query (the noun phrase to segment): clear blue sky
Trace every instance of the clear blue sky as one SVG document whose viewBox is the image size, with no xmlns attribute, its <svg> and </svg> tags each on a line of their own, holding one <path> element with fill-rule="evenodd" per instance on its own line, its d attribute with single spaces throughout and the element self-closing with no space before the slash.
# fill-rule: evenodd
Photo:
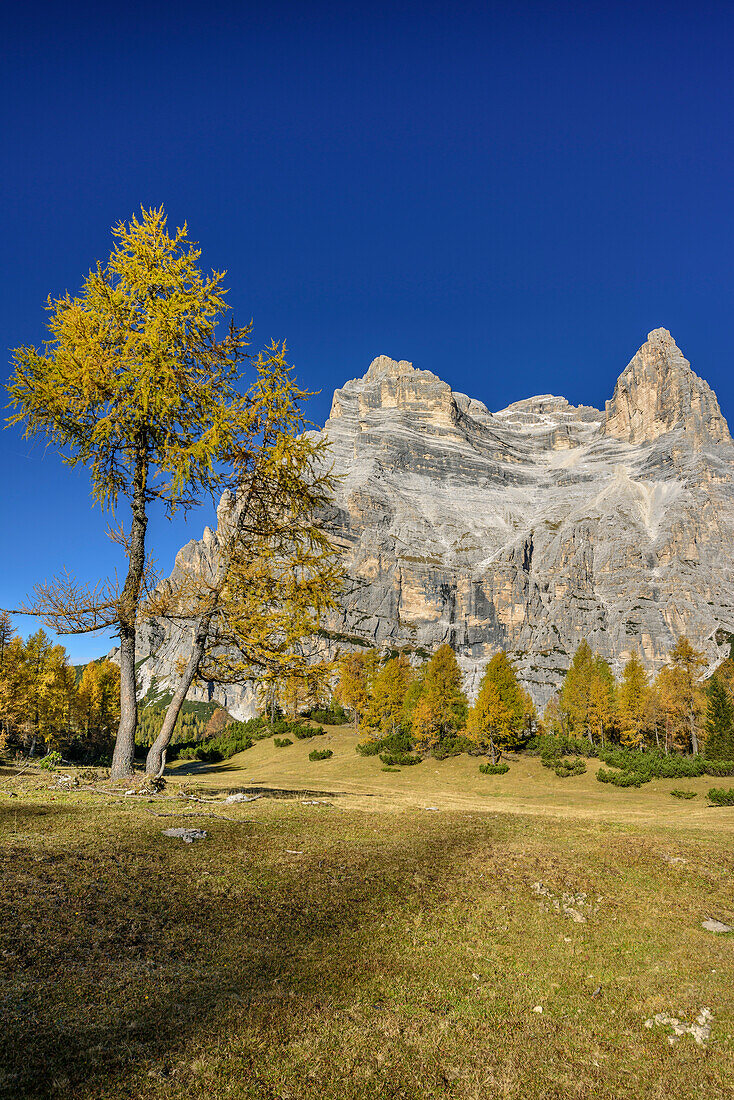
<svg viewBox="0 0 734 1100">
<path fill-rule="evenodd" d="M 377 353 L 409 359 L 495 408 L 536 392 L 562 393 L 575 403 L 604 404 L 621 370 L 652 327 L 667 326 L 694 366 L 716 389 L 725 414 L 734 419 L 732 356 L 734 6 L 727 3 L 442 4 L 182 3 L 172 5 L 15 4 L 4 15 L 0 146 L 2 273 L 0 320 L 5 348 L 43 340 L 45 296 L 77 289 L 90 264 L 110 253 L 109 226 L 145 205 L 164 203 L 174 224 L 187 220 L 208 265 L 226 269 L 237 318 L 254 318 L 256 342 L 287 338 L 301 382 L 324 393 L 312 403 L 311 418 L 323 423 L 333 388 L 362 373 Z M 93 580 L 117 563 L 100 511 L 90 511 L 88 478 L 12 428 L 0 433 L 1 495 L 0 606 L 14 606 L 35 583 L 65 566 Z M 167 571 L 179 544 L 198 534 L 210 517 L 205 509 L 183 524 L 152 524 L 157 559 Z M 77 662 L 105 651 L 109 641 L 95 636 L 66 643 Z"/>
</svg>

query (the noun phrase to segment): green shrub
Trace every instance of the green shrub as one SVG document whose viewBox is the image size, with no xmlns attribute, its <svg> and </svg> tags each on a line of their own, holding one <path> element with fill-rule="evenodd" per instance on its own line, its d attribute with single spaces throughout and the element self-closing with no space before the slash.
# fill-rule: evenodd
<svg viewBox="0 0 734 1100">
<path fill-rule="evenodd" d="M 571 776 L 586 774 L 586 763 L 580 756 L 572 761 L 562 758 L 557 762 L 554 769 L 556 775 L 563 778 Z"/>
<path fill-rule="evenodd" d="M 686 789 L 674 789 L 669 793 L 674 797 L 680 799 L 691 799 L 697 797 L 697 792 Z"/>
<path fill-rule="evenodd" d="M 634 772 L 611 772 L 599 767 L 596 777 L 599 782 L 611 784 L 620 787 L 640 787 L 642 784 L 650 781 L 650 777 L 644 777 Z"/>
<path fill-rule="evenodd" d="M 213 739 L 223 739 L 234 740 L 249 739 L 253 741 L 262 740 L 270 735 L 270 727 L 267 720 L 263 715 L 243 721 L 233 721 Z"/>
<path fill-rule="evenodd" d="M 293 744 L 293 741 L 289 738 L 284 738 L 274 737 L 274 745 L 277 747 L 286 747 Z"/>
<path fill-rule="evenodd" d="M 528 742 L 528 751 L 547 759 L 562 757 L 566 755 L 594 758 L 600 755 L 601 751 L 589 741 L 584 739 L 543 734 L 537 735 Z"/>
<path fill-rule="evenodd" d="M 318 723 L 328 725 L 341 725 L 346 724 L 349 720 L 344 710 L 340 704 L 334 704 L 326 709 L 313 709 L 308 713 L 308 717 L 312 720 Z"/>
<path fill-rule="evenodd" d="M 409 735 L 402 731 L 398 731 L 393 734 L 359 743 L 355 747 L 357 753 L 363 756 L 368 756 L 390 754 L 397 756 L 409 756 L 412 748 L 412 743 Z M 419 759 L 412 760 L 408 763 L 418 763 Z"/>
<path fill-rule="evenodd" d="M 39 767 L 42 769 L 54 772 L 62 761 L 61 753 L 57 751 L 54 751 L 47 754 L 40 762 Z"/>
<path fill-rule="evenodd" d="M 301 740 L 324 735 L 325 731 L 322 727 L 312 727 L 302 723 L 291 723 L 289 732 L 292 732 L 297 739 Z"/>
<path fill-rule="evenodd" d="M 362 756 L 375 756 L 379 754 L 381 745 L 380 740 L 357 743 L 355 746 L 355 751 Z"/>
<path fill-rule="evenodd" d="M 722 788 L 713 788 L 708 791 L 708 798 L 714 805 L 725 806 L 734 805 L 734 788 L 730 788 L 726 789 Z"/>
<path fill-rule="evenodd" d="M 488 762 L 479 765 L 479 772 L 486 775 L 495 775 L 504 774 L 509 771 L 509 765 L 500 763 L 494 764 Z"/>
<path fill-rule="evenodd" d="M 690 757 L 676 754 L 665 755 L 657 750 L 650 750 L 643 752 L 622 748 L 599 750 L 598 756 L 605 763 L 626 772 L 633 772 L 643 778 L 643 783 L 655 778 L 694 778 L 705 774 L 706 763 L 701 756 Z"/>
<path fill-rule="evenodd" d="M 381 752 L 379 755 L 383 764 L 390 766 L 411 766 L 421 763 L 421 758 L 416 755 L 408 753 L 403 753 Z"/>
<path fill-rule="evenodd" d="M 312 750 L 309 754 L 309 760 L 312 761 L 326 760 L 333 756 L 333 752 L 329 748 L 324 750 Z"/>
<path fill-rule="evenodd" d="M 382 772 L 395 773 L 400 773 L 400 767 L 388 766 L 383 766 L 381 769 Z"/>
<path fill-rule="evenodd" d="M 722 761 L 706 760 L 705 765 L 705 774 L 718 777 L 725 777 L 734 776 L 734 761 Z"/>
<path fill-rule="evenodd" d="M 440 742 L 432 751 L 433 757 L 440 760 L 470 752 L 477 752 L 477 746 L 467 738 L 458 734 L 442 738 Z"/>
</svg>

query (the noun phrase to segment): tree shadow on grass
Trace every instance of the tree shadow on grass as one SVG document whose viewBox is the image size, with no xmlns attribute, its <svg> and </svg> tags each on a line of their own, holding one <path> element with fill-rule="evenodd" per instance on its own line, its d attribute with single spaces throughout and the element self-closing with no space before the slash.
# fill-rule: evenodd
<svg viewBox="0 0 734 1100">
<path fill-rule="evenodd" d="M 350 826 L 340 814 L 338 837 L 332 819 L 264 819 L 255 824 L 206 823 L 209 839 L 189 846 L 161 837 L 161 822 L 111 809 L 95 822 L 94 809 L 77 805 L 51 814 L 47 850 L 18 838 L 0 849 L 0 908 L 7 947 L 0 960 L 5 970 L 0 1035 L 0 1097 L 139 1097 L 150 1072 L 158 1082 L 171 1076 L 172 1095 L 187 1095 L 177 1074 L 190 1045 L 231 1026 L 233 1011 L 246 1035 L 279 1028 L 300 1014 L 307 1021 L 325 1001 L 350 996 L 373 973 L 365 959 L 365 929 L 378 930 L 391 915 L 404 912 L 455 859 L 460 843 L 429 822 L 381 840 L 380 846 L 343 843 L 351 827 L 353 840 L 361 826 L 357 816 Z"/>
<path fill-rule="evenodd" d="M 294 800 L 298 801 L 316 799 L 334 799 L 348 796 L 350 792 L 307 788 L 286 788 L 256 784 L 249 786 L 240 786 L 228 788 L 216 787 L 209 788 L 197 786 L 196 792 L 207 796 L 243 794 L 250 796 L 271 799 Z M 378 795 L 364 795 L 364 797 L 381 797 Z"/>
</svg>

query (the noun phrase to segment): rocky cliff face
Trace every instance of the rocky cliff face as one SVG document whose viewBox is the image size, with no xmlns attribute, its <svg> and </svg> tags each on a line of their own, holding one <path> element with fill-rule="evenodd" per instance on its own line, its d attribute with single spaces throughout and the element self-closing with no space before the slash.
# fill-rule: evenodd
<svg viewBox="0 0 734 1100">
<path fill-rule="evenodd" d="M 715 661 L 724 632 L 734 632 L 734 445 L 712 389 L 694 373 L 666 329 L 653 331 L 621 375 L 605 412 L 547 395 L 520 401 L 497 413 L 451 388 L 434 374 L 381 355 L 362 377 L 336 390 L 325 432 L 331 442 L 336 470 L 343 476 L 328 522 L 346 550 L 349 569 L 357 584 L 333 630 L 342 634 L 358 633 L 376 645 L 409 645 L 428 649 L 448 640 L 459 654 L 471 690 L 490 654 L 503 647 L 513 656 L 530 691 L 542 703 L 556 686 L 583 637 L 618 668 L 636 650 L 653 671 L 683 631 Z M 153 623 L 141 640 L 147 672 L 163 678 L 187 640 Z M 184 556 L 214 552 L 215 536 L 209 531 L 203 544 L 188 544 Z M 228 703 L 242 710 L 246 697 L 236 688 Z"/>
</svg>

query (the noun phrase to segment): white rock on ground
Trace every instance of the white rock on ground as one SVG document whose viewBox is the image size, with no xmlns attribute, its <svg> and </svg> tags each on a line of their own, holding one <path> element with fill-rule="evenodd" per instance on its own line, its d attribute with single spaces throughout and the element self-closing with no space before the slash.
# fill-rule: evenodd
<svg viewBox="0 0 734 1100">
<path fill-rule="evenodd" d="M 734 928 L 720 921 L 708 918 L 702 922 L 702 926 L 705 930 L 716 933 L 729 933 L 734 932 Z"/>
<path fill-rule="evenodd" d="M 188 844 L 192 843 L 196 840 L 206 839 L 208 834 L 205 830 L 193 828 L 182 828 L 172 828 L 162 831 L 164 836 L 181 839 Z"/>
<path fill-rule="evenodd" d="M 645 1026 L 651 1029 L 654 1025 L 671 1027 L 675 1033 L 676 1038 L 689 1034 L 693 1037 L 697 1045 L 704 1046 L 709 1039 L 713 1020 L 713 1014 L 709 1008 L 705 1007 L 700 1010 L 693 1024 L 687 1025 L 679 1019 L 663 1013 L 657 1014 L 652 1018 L 645 1021 Z M 674 1037 L 669 1037 L 668 1041 L 672 1044 L 676 1041 Z"/>
</svg>

